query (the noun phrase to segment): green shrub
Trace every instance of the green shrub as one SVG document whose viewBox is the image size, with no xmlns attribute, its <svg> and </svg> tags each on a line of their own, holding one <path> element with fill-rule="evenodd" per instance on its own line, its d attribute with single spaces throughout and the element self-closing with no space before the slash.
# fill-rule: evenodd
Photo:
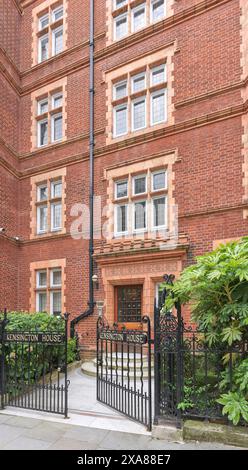
<svg viewBox="0 0 248 470">
<path fill-rule="evenodd" d="M 43 376 L 48 373 L 52 373 L 56 368 L 61 367 L 62 371 L 65 363 L 65 350 L 63 345 L 59 346 L 54 346 L 38 344 L 19 343 L 5 343 L 6 368 L 9 384 L 8 392 L 11 392 L 11 383 L 17 383 L 18 381 L 24 381 L 24 383 L 31 384 L 37 381 Z M 59 332 L 63 334 L 65 330 L 65 323 L 63 319 L 59 317 L 53 317 L 44 313 L 32 314 L 21 312 L 10 312 L 7 316 L 8 322 L 6 328 L 7 331 L 39 332 Z M 77 356 L 77 347 L 75 339 L 68 339 L 68 346 L 67 363 L 75 362 Z M 0 320 L 3 320 L 3 314 L 0 314 Z M 14 390 L 13 388 L 13 393 L 16 393 L 16 385 Z"/>
<path fill-rule="evenodd" d="M 211 253 L 198 257 L 195 265 L 190 266 L 184 270 L 180 278 L 173 286 L 169 285 L 167 287 L 173 294 L 166 299 L 165 309 L 171 309 L 177 301 L 184 305 L 190 302 L 193 320 L 204 333 L 206 345 L 210 351 L 212 347 L 221 352 L 217 369 L 222 371 L 221 376 L 220 388 L 223 393 L 220 397 L 216 397 L 216 401 L 223 406 L 223 414 L 227 414 L 228 418 L 235 425 L 239 423 L 242 418 L 248 422 L 248 365 L 247 352 L 243 351 L 235 352 L 240 342 L 248 342 L 248 236 L 239 241 L 231 242 L 221 246 Z M 233 370 L 232 379 L 230 381 L 230 364 Z M 230 348 L 234 351 L 228 354 Z M 188 396 L 187 402 L 191 403 Z"/>
</svg>

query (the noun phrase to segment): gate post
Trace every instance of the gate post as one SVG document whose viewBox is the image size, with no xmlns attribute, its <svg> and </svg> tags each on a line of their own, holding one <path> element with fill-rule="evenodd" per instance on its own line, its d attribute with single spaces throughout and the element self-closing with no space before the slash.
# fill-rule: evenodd
<svg viewBox="0 0 248 470">
<path fill-rule="evenodd" d="M 69 314 L 67 313 L 66 312 L 64 316 L 65 324 L 65 413 L 64 415 L 65 419 L 68 419 L 68 376 L 67 370 L 68 354 L 68 324 Z"/>
<path fill-rule="evenodd" d="M 184 379 L 183 374 L 183 353 L 184 355 L 183 346 L 183 323 L 181 309 L 181 305 L 179 301 L 175 304 L 177 312 L 177 385 L 176 389 L 177 411 L 177 428 L 181 429 L 182 423 L 182 410 L 178 408 L 179 403 L 181 403 L 183 396 Z"/>
<path fill-rule="evenodd" d="M 7 323 L 7 310 L 5 307 L 4 312 L 4 318 L 1 324 L 1 346 L 0 367 L 0 395 L 1 399 L 0 404 L 0 409 L 4 409 L 5 407 L 5 398 L 4 400 L 5 394 L 5 346 L 4 339 L 5 331 L 5 327 Z"/>
<path fill-rule="evenodd" d="M 158 423 L 158 419 L 160 415 L 160 362 L 160 357 L 161 353 L 160 348 L 160 327 L 159 329 L 160 321 L 160 310 L 157 308 L 155 300 L 154 307 L 154 396 L 154 424 L 157 425 Z"/>
</svg>

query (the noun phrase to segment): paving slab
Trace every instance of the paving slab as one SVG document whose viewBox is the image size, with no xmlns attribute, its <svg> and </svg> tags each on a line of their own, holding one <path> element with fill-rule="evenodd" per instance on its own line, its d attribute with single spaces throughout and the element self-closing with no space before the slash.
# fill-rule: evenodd
<svg viewBox="0 0 248 470">
<path fill-rule="evenodd" d="M 22 436 L 14 440 L 5 446 L 4 446 L 3 450 L 46 450 L 50 447 L 50 442 L 26 437 Z"/>
</svg>

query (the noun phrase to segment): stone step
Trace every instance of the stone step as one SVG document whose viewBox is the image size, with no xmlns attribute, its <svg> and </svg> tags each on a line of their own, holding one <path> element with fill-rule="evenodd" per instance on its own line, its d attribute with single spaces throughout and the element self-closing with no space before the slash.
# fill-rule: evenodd
<svg viewBox="0 0 248 470">
<path fill-rule="evenodd" d="M 96 367 L 96 363 L 93 361 L 89 362 L 84 362 L 81 367 L 81 369 L 84 374 L 89 376 L 96 377 L 97 370 Z M 143 368 L 143 378 L 144 380 L 148 379 L 148 370 L 147 368 Z M 141 376 L 141 372 L 140 369 L 136 369 L 136 380 L 140 380 Z M 134 379 L 134 370 L 130 368 L 129 373 L 129 377 L 131 380 Z M 127 370 L 123 370 L 123 377 L 126 378 L 128 377 L 128 372 Z M 122 375 L 119 368 L 118 378 L 120 379 Z M 115 370 L 116 369 L 112 368 L 113 376 L 114 378 L 115 374 Z M 108 372 L 109 370 L 109 375 L 111 374 L 111 370 L 109 367 Z M 153 375 L 153 368 L 152 370 L 152 377 Z"/>
<path fill-rule="evenodd" d="M 106 358 L 104 358 L 102 364 L 103 362 L 103 367 L 105 368 L 107 363 L 108 368 L 116 369 L 116 365 L 119 370 L 123 367 L 124 370 L 127 370 L 129 364 L 129 369 L 133 369 L 136 368 L 136 370 L 141 370 L 141 364 L 143 369 L 147 369 L 148 367 L 148 362 L 149 361 L 145 360 L 141 363 L 141 361 L 136 361 L 136 363 L 135 364 L 134 360 L 128 362 L 127 360 L 120 360 L 120 359 L 116 361 L 116 358 L 112 358 L 112 363 L 110 358 L 106 363 Z M 95 365 L 96 368 L 97 360 L 96 358 L 92 361 Z M 152 365 L 153 367 L 153 362 Z"/>
</svg>

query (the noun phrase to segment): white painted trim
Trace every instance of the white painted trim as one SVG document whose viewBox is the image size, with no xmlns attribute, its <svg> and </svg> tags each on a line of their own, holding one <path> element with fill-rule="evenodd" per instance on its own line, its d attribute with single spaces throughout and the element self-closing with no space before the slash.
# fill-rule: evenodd
<svg viewBox="0 0 248 470">
<path fill-rule="evenodd" d="M 49 55 L 49 35 L 47 34 L 45 34 L 39 38 L 38 43 L 38 63 L 41 63 L 46 61 L 47 59 L 48 61 Z M 48 47 L 47 56 L 46 58 L 42 60 L 41 53 L 41 44 L 42 40 L 43 40 L 46 39 L 48 40 Z"/>
<path fill-rule="evenodd" d="M 167 170 L 163 169 L 159 170 L 157 170 L 151 173 L 151 188 L 152 192 L 157 192 L 165 190 L 169 189 L 168 188 L 168 174 Z M 159 189 L 155 189 L 154 187 L 153 176 L 162 173 L 166 174 L 165 175 L 165 187 Z"/>
<path fill-rule="evenodd" d="M 131 10 L 131 32 L 134 33 L 138 31 L 139 31 L 147 26 L 147 17 L 146 19 L 147 13 L 146 3 L 144 0 L 144 2 Z M 144 8 L 144 20 L 145 18 L 144 24 L 137 29 L 135 31 L 134 26 L 134 14 Z"/>
<path fill-rule="evenodd" d="M 161 0 L 151 0 L 150 9 L 150 22 L 152 23 L 156 23 L 164 19 L 167 15 L 167 2 L 168 1 L 164 0 L 164 13 L 162 17 L 161 15 L 161 18 L 154 20 L 153 17 L 153 5 L 159 2 Z"/>
<path fill-rule="evenodd" d="M 57 28 L 53 30 L 52 31 L 52 56 L 58 55 L 59 54 L 63 52 L 64 48 L 64 44 L 63 29 L 63 25 L 62 25 Z M 55 36 L 57 32 L 62 32 L 62 49 L 58 52 L 56 52 L 55 47 Z"/>
<path fill-rule="evenodd" d="M 143 233 L 147 231 L 148 223 L 148 201 L 146 200 L 142 200 L 138 201 L 134 201 L 133 204 L 133 219 L 132 223 L 133 229 L 133 233 Z M 138 229 L 135 228 L 135 206 L 138 204 L 142 204 L 140 203 L 145 203 L 145 211 L 146 221 L 146 225 L 144 228 Z"/>
<path fill-rule="evenodd" d="M 48 118 L 47 118 L 37 121 L 37 147 L 46 147 L 44 146 L 48 145 Z M 41 124 L 43 123 L 47 123 L 47 142 L 43 144 L 42 145 L 40 141 L 41 137 Z"/>
<path fill-rule="evenodd" d="M 128 233 L 128 228 L 129 210 L 129 204 L 115 204 L 114 209 L 114 236 L 117 237 L 118 237 L 129 234 Z M 118 220 L 117 215 L 118 207 L 122 207 L 125 206 L 126 208 L 126 218 L 127 230 L 120 232 L 117 231 L 118 224 L 117 222 Z"/>
<path fill-rule="evenodd" d="M 138 196 L 147 194 L 147 173 L 142 174 L 136 175 L 132 177 L 132 195 L 134 196 Z M 141 193 L 135 193 L 135 180 L 140 179 L 142 178 L 145 178 L 145 192 Z"/>
<path fill-rule="evenodd" d="M 115 181 L 115 199 L 119 201 L 120 199 L 120 202 L 123 198 L 124 199 L 128 197 L 128 179 L 125 179 L 121 180 Z M 118 197 L 117 192 L 117 185 L 119 184 L 123 184 L 126 183 L 127 185 L 127 195 L 122 197 Z"/>
<path fill-rule="evenodd" d="M 51 142 L 57 142 L 62 141 L 63 137 L 63 117 L 62 113 L 58 113 L 51 116 Z M 61 118 L 62 124 L 62 137 L 58 139 L 55 140 L 55 132 L 54 123 L 56 118 Z"/>
<path fill-rule="evenodd" d="M 165 88 L 166 89 L 161 89 L 155 92 L 151 93 L 150 102 L 150 125 L 152 126 L 157 125 L 162 123 L 167 122 L 168 118 L 167 108 L 168 104 L 167 101 L 167 89 Z M 164 104 L 165 102 L 164 109 L 164 119 L 163 119 L 159 121 L 153 122 L 153 99 L 162 94 L 164 94 Z"/>
<path fill-rule="evenodd" d="M 113 119 L 113 134 L 114 138 L 120 137 L 127 134 L 128 132 L 128 106 L 126 102 L 125 104 L 119 105 L 115 107 L 114 106 Z M 126 131 L 120 134 L 117 134 L 116 131 L 116 113 L 122 109 L 126 109 Z"/>
<path fill-rule="evenodd" d="M 114 35 L 114 40 L 116 41 L 120 40 L 128 35 L 128 14 L 126 13 L 123 14 L 118 16 L 114 19 L 113 25 L 114 27 L 114 32 L 113 37 Z M 120 37 L 117 37 L 116 31 L 117 33 L 117 28 L 116 26 L 118 21 L 124 19 L 122 18 L 126 18 L 126 33 Z"/>
<path fill-rule="evenodd" d="M 153 231 L 166 230 L 168 226 L 168 217 L 167 210 L 168 212 L 167 196 L 161 195 L 163 196 L 159 196 L 152 198 L 152 202 L 151 219 L 151 226 Z M 165 201 L 165 224 L 163 225 L 158 226 L 154 225 L 154 217 L 155 213 L 154 208 L 154 201 L 160 199 L 164 199 Z"/>
<path fill-rule="evenodd" d="M 131 123 L 132 132 L 135 132 L 146 128 L 147 126 L 147 112 L 146 107 L 147 109 L 147 104 L 146 95 L 143 96 L 138 98 L 137 97 L 134 101 L 133 99 L 132 102 L 131 106 L 132 106 L 131 113 L 131 117 L 132 125 Z M 138 128 L 134 128 L 134 105 L 143 101 L 144 101 L 145 105 L 145 122 L 144 126 Z"/>
</svg>

